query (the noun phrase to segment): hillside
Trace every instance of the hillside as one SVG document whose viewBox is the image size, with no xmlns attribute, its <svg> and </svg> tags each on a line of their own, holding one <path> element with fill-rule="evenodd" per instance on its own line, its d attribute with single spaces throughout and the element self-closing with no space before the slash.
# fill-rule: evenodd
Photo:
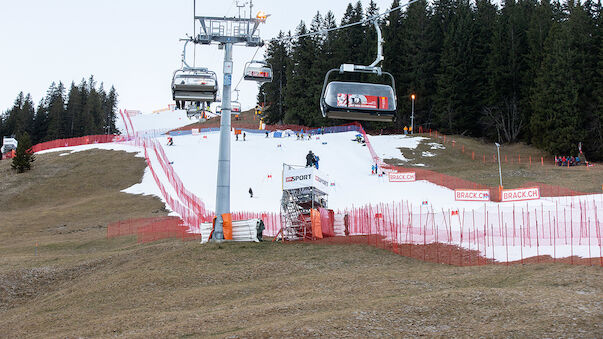
<svg viewBox="0 0 603 339">
<path fill-rule="evenodd" d="M 0 333 L 8 337 L 139 337 L 210 336 L 217 337 L 320 336 L 327 337 L 385 335 L 393 336 L 406 335 L 555 337 L 577 335 L 599 337 L 601 318 L 600 300 L 603 294 L 601 269 L 594 267 L 551 265 L 456 267 L 420 262 L 367 246 L 300 243 L 285 245 L 279 243 L 202 245 L 174 240 L 138 245 L 133 237 L 105 239 L 106 224 L 116 220 L 165 214 L 158 199 L 119 192 L 140 180 L 145 163 L 130 153 L 93 150 L 62 156 L 53 153 L 39 156 L 34 171 L 24 175 L 10 175 L 7 162 L 0 162 L 3 184 L 0 199 L 5 207 L 0 230 Z"/>
</svg>

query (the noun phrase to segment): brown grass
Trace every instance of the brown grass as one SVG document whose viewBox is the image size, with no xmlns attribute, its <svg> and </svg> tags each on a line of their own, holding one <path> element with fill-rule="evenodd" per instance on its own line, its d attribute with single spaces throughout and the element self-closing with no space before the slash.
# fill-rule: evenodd
<svg viewBox="0 0 603 339">
<path fill-rule="evenodd" d="M 603 271 L 597 267 L 554 265 L 456 267 L 422 262 L 364 245 L 249 243 L 200 244 L 170 240 L 138 246 L 133 237 L 105 240 L 106 223 L 123 218 L 165 215 L 160 202 L 154 198 L 123 194 L 118 191 L 139 181 L 144 167 L 143 160 L 122 152 L 90 151 L 59 157 L 52 155 L 39 156 L 34 171 L 24 175 L 12 175 L 6 162 L 0 162 L 3 180 L 0 200 L 3 204 L 0 233 L 0 337 L 201 337 L 357 337 L 380 336 L 500 337 L 601 337 L 603 318 Z M 34 247 L 36 240 L 39 244 L 37 256 Z"/>
<path fill-rule="evenodd" d="M 496 146 L 492 143 L 485 143 L 476 139 L 459 136 L 447 136 L 446 149 L 433 149 L 427 144 L 435 142 L 443 143 L 442 137 L 436 140 L 434 135 L 422 134 L 421 136 L 428 137 L 415 149 L 400 149 L 406 159 L 413 159 L 407 163 L 389 159 L 386 163 L 408 166 L 416 164 L 425 164 L 427 169 L 441 173 L 451 175 L 482 184 L 495 187 L 499 185 L 498 163 L 492 161 L 492 155 L 496 153 Z M 603 185 L 603 167 L 598 164 L 594 167 L 579 166 L 575 167 L 557 167 L 552 164 L 551 156 L 531 146 L 519 143 L 510 145 L 503 145 L 501 148 L 502 172 L 504 188 L 517 188 L 533 182 L 559 186 L 582 192 L 600 193 Z M 422 153 L 427 151 L 437 155 L 433 157 L 422 157 Z M 545 157 L 544 167 L 541 164 L 541 157 Z M 449 140 L 456 140 L 454 148 Z M 486 163 L 483 162 L 483 154 L 486 154 Z M 528 164 L 530 155 L 532 159 L 532 165 Z M 472 152 L 475 152 L 475 160 L 472 160 Z M 517 162 L 519 154 L 522 162 Z M 464 144 L 466 152 L 461 151 Z M 505 154 L 508 158 L 505 163 Z"/>
</svg>

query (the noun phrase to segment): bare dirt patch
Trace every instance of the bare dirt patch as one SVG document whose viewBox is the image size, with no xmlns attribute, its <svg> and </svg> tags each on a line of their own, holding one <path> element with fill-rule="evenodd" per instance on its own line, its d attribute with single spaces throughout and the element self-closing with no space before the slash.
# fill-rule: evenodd
<svg viewBox="0 0 603 339">
<path fill-rule="evenodd" d="M 441 173 L 458 177 L 484 185 L 495 187 L 499 185 L 498 163 L 492 161 L 492 155 L 496 153 L 496 146 L 492 143 L 487 143 L 471 138 L 460 136 L 447 136 L 447 142 L 441 147 L 434 147 L 434 144 L 442 144 L 443 139 L 427 134 L 419 134 L 429 139 L 422 141 L 416 149 L 400 148 L 401 153 L 409 162 L 392 159 L 385 160 L 388 164 L 413 167 L 419 164 L 426 165 L 421 167 Z M 551 156 L 529 145 L 519 143 L 501 146 L 502 173 L 504 188 L 516 188 L 534 182 L 564 187 L 576 191 L 583 192 L 600 193 L 603 185 L 603 167 L 598 164 L 594 167 L 579 166 L 571 168 L 554 166 L 551 160 Z M 541 157 L 545 157 L 544 167 L 541 163 Z M 435 156 L 425 156 L 426 151 Z M 518 155 L 521 155 L 521 163 L 518 162 Z M 485 153 L 487 162 L 482 161 Z M 475 160 L 472 160 L 472 151 L 475 155 Z M 451 140 L 456 140 L 453 148 Z M 531 156 L 532 164 L 528 163 Z M 463 144 L 465 148 L 463 153 Z"/>
</svg>

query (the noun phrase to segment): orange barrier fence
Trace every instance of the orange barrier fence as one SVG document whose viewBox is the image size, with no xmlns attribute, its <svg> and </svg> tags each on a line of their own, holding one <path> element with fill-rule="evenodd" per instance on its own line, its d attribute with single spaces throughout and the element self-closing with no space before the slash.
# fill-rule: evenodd
<svg viewBox="0 0 603 339">
<path fill-rule="evenodd" d="M 185 240 L 201 240 L 200 234 L 189 233 L 189 228 L 185 226 L 180 218 L 167 216 L 163 217 L 144 218 L 124 220 L 109 224 L 107 228 L 107 239 L 122 236 L 136 235 L 138 243 L 145 243 L 170 238 L 175 238 Z"/>
<path fill-rule="evenodd" d="M 45 150 L 62 147 L 68 147 L 84 145 L 90 144 L 94 144 L 116 142 L 126 140 L 122 136 L 116 135 L 88 135 L 90 136 L 76 137 L 77 138 L 59 139 L 55 140 L 41 143 L 34 145 L 32 148 L 34 152 L 39 152 Z"/>
<path fill-rule="evenodd" d="M 554 262 L 558 261 L 573 264 L 598 265 L 603 267 L 602 227 L 600 218 L 603 202 L 592 199 L 582 199 L 572 202 L 570 206 L 557 204 L 553 206 L 513 206 L 501 209 L 500 206 L 471 211 L 443 209 L 437 211 L 432 208 L 412 205 L 403 202 L 397 203 L 368 205 L 339 212 L 347 215 L 348 223 L 346 227 L 351 236 L 331 238 L 328 242 L 341 243 L 364 243 L 390 250 L 398 254 L 423 260 L 461 266 L 490 264 L 495 263 Z"/>
</svg>

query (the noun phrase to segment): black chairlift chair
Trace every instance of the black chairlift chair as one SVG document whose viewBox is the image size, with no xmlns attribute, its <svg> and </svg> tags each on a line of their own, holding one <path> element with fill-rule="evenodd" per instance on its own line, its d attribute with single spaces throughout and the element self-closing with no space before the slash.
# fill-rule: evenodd
<svg viewBox="0 0 603 339">
<path fill-rule="evenodd" d="M 216 101 L 216 97 L 218 89 L 218 82 L 215 72 L 207 70 L 206 68 L 184 68 L 174 72 L 172 83 L 172 87 L 173 99 L 177 101 L 194 101 L 210 103 Z"/>
<path fill-rule="evenodd" d="M 244 71 L 244 80 L 255 81 L 261 83 L 272 82 L 273 76 L 273 72 L 270 64 L 264 61 L 253 60 L 246 63 Z"/>
<path fill-rule="evenodd" d="M 320 103 L 322 113 L 324 117 L 335 119 L 390 122 L 393 122 L 395 118 L 396 106 L 395 81 L 392 75 L 386 72 L 381 72 L 379 68 L 373 67 L 343 64 L 339 69 L 332 69 L 326 75 L 322 91 Z M 372 73 L 388 77 L 391 81 L 391 85 L 369 83 L 355 82 L 333 81 L 329 82 L 329 77 L 333 72 Z"/>
<path fill-rule="evenodd" d="M 377 32 L 377 57 L 371 65 L 367 66 L 344 64 L 339 68 L 328 71 L 325 78 L 320 99 L 320 105 L 323 117 L 337 119 L 371 121 L 391 122 L 395 120 L 397 101 L 395 90 L 395 79 L 390 73 L 382 71 L 377 65 L 384 59 L 382 46 L 383 42 L 380 28 L 376 18 L 373 23 Z M 382 77 L 387 77 L 390 84 L 380 84 L 360 82 L 338 81 L 329 81 L 329 77 L 334 71 L 340 74 L 349 73 L 359 73 L 372 74 Z"/>
</svg>

